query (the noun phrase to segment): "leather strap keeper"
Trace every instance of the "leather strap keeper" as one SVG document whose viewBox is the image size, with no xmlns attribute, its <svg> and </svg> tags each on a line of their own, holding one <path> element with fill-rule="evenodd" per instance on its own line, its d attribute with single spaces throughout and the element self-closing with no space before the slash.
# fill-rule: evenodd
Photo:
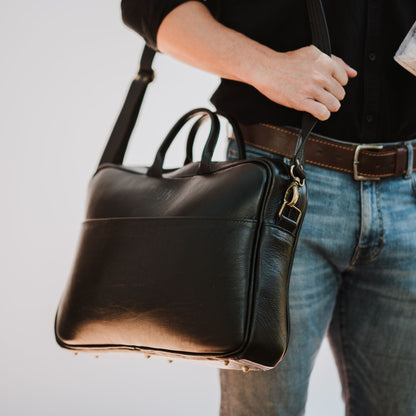
<svg viewBox="0 0 416 416">
<path fill-rule="evenodd" d="M 347 173 L 354 174 L 354 180 L 378 180 L 382 178 L 404 176 L 408 171 L 408 149 L 403 142 L 383 144 L 356 144 L 335 140 L 316 134 L 312 134 L 306 143 L 305 152 L 305 162 L 311 164 Z M 294 155 L 298 130 L 290 127 L 279 127 L 260 123 L 251 125 L 240 124 L 245 144 L 290 158 Z M 413 160 L 412 172 L 416 170 L 416 156 Z M 416 140 L 412 144 L 416 155 Z"/>
</svg>

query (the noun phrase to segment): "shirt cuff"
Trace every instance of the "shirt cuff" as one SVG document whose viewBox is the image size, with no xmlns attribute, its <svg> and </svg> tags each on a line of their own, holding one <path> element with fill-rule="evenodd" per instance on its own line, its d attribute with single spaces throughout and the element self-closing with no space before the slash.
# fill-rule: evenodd
<svg viewBox="0 0 416 416">
<path fill-rule="evenodd" d="M 137 32 L 141 36 L 143 37 L 147 45 L 158 52 L 156 39 L 158 30 L 164 18 L 175 8 L 190 0 L 122 0 L 121 3 L 122 18 L 125 25 Z M 210 0 L 195 0 L 205 4 L 213 13 L 214 7 L 210 4 Z"/>
</svg>

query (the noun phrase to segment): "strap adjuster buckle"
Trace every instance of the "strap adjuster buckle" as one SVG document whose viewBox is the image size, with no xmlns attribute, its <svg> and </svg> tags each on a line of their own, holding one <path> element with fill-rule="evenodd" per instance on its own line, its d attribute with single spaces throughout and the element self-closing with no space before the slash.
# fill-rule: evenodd
<svg viewBox="0 0 416 416">
<path fill-rule="evenodd" d="M 141 67 L 135 79 L 135 81 L 139 81 L 140 80 L 147 84 L 153 81 L 155 76 L 153 69 L 143 69 Z"/>
<path fill-rule="evenodd" d="M 355 147 L 353 163 L 353 168 L 354 180 L 358 181 L 367 180 L 380 180 L 381 178 L 382 177 L 372 176 L 367 176 L 364 174 L 358 174 L 359 156 L 361 151 L 364 150 L 379 150 L 383 149 L 384 145 L 373 145 L 361 144 L 363 145 L 358 145 Z"/>
</svg>

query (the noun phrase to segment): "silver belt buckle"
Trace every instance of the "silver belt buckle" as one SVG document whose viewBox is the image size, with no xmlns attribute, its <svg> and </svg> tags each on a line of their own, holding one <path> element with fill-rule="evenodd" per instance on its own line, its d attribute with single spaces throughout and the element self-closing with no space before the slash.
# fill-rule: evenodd
<svg viewBox="0 0 416 416">
<path fill-rule="evenodd" d="M 379 150 L 383 149 L 384 145 L 369 145 L 363 144 L 361 145 L 357 145 L 354 152 L 353 167 L 354 180 L 358 181 L 367 180 L 379 180 L 382 178 L 375 176 L 367 176 L 358 174 L 359 156 L 361 151 L 364 150 Z"/>
</svg>

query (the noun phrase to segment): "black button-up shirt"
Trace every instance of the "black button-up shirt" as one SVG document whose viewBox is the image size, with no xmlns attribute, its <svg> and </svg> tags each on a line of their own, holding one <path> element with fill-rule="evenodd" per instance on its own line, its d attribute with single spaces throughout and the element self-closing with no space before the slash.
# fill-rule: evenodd
<svg viewBox="0 0 416 416">
<path fill-rule="evenodd" d="M 324 135 L 352 142 L 385 142 L 406 140 L 416 138 L 416 77 L 394 62 L 393 57 L 400 44 L 416 19 L 416 0 L 322 0 L 327 17 L 333 52 L 358 71 L 358 76 L 350 80 L 346 88 L 346 96 L 339 111 L 332 114 L 329 120 L 318 124 L 315 131 Z M 305 0 L 221 0 L 219 11 L 209 2 L 200 0 L 208 6 L 220 22 L 279 52 L 294 50 L 312 43 Z M 219 109 L 230 114 L 241 122 L 250 123 L 263 122 L 278 125 L 300 126 L 300 113 L 270 101 L 250 85 L 224 79 L 210 101 Z M 122 9 L 124 22 L 143 36 L 148 44 L 156 48 L 156 36 L 158 28 L 164 17 L 174 8 L 187 0 L 122 0 Z"/>
</svg>

